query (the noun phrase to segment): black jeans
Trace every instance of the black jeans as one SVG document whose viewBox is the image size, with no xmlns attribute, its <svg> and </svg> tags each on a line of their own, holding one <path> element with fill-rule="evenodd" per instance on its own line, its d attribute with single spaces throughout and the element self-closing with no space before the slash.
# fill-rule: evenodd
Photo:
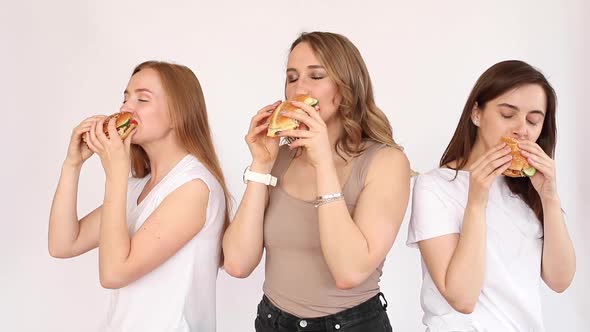
<svg viewBox="0 0 590 332">
<path fill-rule="evenodd" d="M 350 332 L 391 332 L 392 330 L 386 311 L 387 302 L 381 292 L 369 300 L 354 307 L 332 315 L 315 318 L 300 318 L 285 312 L 274 306 L 265 295 L 259 305 L 255 325 L 255 332 L 282 332 L 301 331 Z M 384 304 L 380 303 L 383 296 Z"/>
</svg>

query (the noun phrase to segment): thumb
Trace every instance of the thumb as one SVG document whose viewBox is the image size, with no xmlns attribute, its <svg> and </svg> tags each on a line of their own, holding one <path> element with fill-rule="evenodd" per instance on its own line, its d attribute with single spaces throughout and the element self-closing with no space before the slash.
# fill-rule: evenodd
<svg viewBox="0 0 590 332">
<path fill-rule="evenodd" d="M 130 151 L 130 147 L 132 139 L 135 134 L 135 128 L 126 138 L 124 141 L 124 143 L 125 147 L 128 152 Z"/>
</svg>

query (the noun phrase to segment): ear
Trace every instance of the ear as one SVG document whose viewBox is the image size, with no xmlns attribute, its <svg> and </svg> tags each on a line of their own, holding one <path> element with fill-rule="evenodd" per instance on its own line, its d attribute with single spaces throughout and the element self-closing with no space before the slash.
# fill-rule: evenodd
<svg viewBox="0 0 590 332">
<path fill-rule="evenodd" d="M 477 127 L 479 127 L 480 123 L 481 114 L 482 110 L 479 107 L 477 101 L 472 108 L 471 116 L 471 120 L 473 124 Z"/>
</svg>

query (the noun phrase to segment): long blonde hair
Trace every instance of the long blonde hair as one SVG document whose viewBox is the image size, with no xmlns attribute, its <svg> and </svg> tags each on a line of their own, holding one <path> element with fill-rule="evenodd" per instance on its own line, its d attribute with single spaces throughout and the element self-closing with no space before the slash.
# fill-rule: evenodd
<svg viewBox="0 0 590 332">
<path fill-rule="evenodd" d="M 291 52 L 299 43 L 307 43 L 312 49 L 328 73 L 329 77 L 334 81 L 342 98 L 338 113 L 344 128 L 343 132 L 336 142 L 335 150 L 344 159 L 340 152 L 341 151 L 350 156 L 358 155 L 363 152 L 361 144 L 363 140 L 372 140 L 390 146 L 402 149 L 394 140 L 390 123 L 387 117 L 377 106 L 374 99 L 372 84 L 368 71 L 359 51 L 349 39 L 339 34 L 318 31 L 302 34 L 293 42 L 290 48 Z"/>
<path fill-rule="evenodd" d="M 192 155 L 196 157 L 215 177 L 223 189 L 225 198 L 225 208 L 224 231 L 229 224 L 232 197 L 227 187 L 213 143 L 208 122 L 208 117 L 203 93 L 198 78 L 187 66 L 156 61 L 147 61 L 137 66 L 133 71 L 132 76 L 144 69 L 153 69 L 158 73 L 168 100 L 168 106 L 171 122 L 176 134 L 184 148 Z M 143 177 L 150 173 L 150 162 L 148 156 L 141 146 L 132 144 L 131 153 L 132 175 L 138 177 Z"/>
</svg>

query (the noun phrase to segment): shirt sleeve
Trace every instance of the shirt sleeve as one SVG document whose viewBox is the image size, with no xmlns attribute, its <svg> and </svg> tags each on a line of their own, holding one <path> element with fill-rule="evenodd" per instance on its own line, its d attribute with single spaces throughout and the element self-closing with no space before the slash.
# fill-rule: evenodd
<svg viewBox="0 0 590 332">
<path fill-rule="evenodd" d="M 418 175 L 413 190 L 411 215 L 408 231 L 408 236 L 406 244 L 411 247 L 416 247 L 418 242 L 440 236 L 449 234 L 460 233 L 461 229 L 462 215 L 462 211 L 456 205 L 456 201 L 450 197 L 448 192 L 443 191 L 440 182 L 432 176 L 428 174 Z"/>
</svg>

